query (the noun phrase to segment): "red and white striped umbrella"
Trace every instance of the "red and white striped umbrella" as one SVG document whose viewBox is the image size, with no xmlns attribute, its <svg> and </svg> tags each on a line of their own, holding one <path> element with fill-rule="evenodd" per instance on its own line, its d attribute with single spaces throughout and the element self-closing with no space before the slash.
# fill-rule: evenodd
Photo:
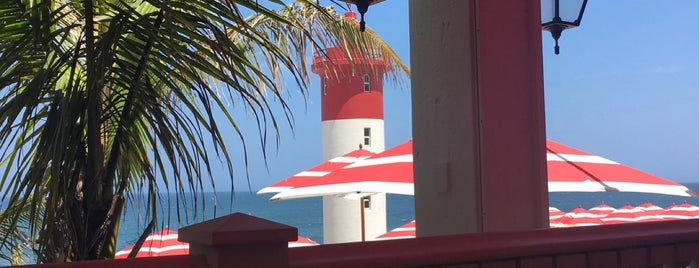
<svg viewBox="0 0 699 268">
<path fill-rule="evenodd" d="M 608 205 L 604 203 L 602 203 L 598 205 L 589 209 L 589 212 L 601 216 L 599 217 L 604 217 L 613 212 L 616 210 L 615 208 Z"/>
<path fill-rule="evenodd" d="M 178 241 L 178 233 L 166 227 L 162 231 L 148 236 L 137 253 L 136 257 L 149 257 L 162 256 L 183 255 L 187 255 L 189 251 L 189 247 L 188 243 Z M 115 259 L 126 259 L 135 246 L 131 245 L 119 251 L 115 255 Z"/>
<path fill-rule="evenodd" d="M 293 199 L 298 198 L 328 195 L 337 195 L 359 193 L 389 193 L 409 195 L 413 195 L 413 169 L 412 140 L 362 160 L 350 164 L 336 170 L 318 180 L 307 180 L 308 184 L 294 186 L 296 187 L 281 192 L 271 198 L 273 200 Z"/>
<path fill-rule="evenodd" d="M 413 221 L 398 227 L 382 235 L 370 240 L 388 240 L 395 239 L 416 238 L 416 228 L 415 219 Z"/>
<path fill-rule="evenodd" d="M 547 154 L 548 188 L 550 192 L 591 192 L 614 191 L 652 193 L 685 196 L 697 195 L 692 191 L 682 185 L 620 164 L 605 158 L 587 153 L 552 141 L 547 140 L 546 150 Z M 321 176 L 303 180 L 304 183 L 292 184 L 290 178 L 285 188 L 271 199 L 278 200 L 329 195 L 338 195 L 354 193 L 390 193 L 410 195 L 414 194 L 413 183 L 412 140 L 393 148 L 344 166 Z"/>
<path fill-rule="evenodd" d="M 269 193 L 276 193 L 297 187 L 302 187 L 312 185 L 323 179 L 323 177 L 330 173 L 355 162 L 369 157 L 376 154 L 364 149 L 357 149 L 342 156 L 334 158 L 324 163 L 305 171 L 303 171 L 290 177 L 262 189 L 257 192 L 258 194 Z"/>
<path fill-rule="evenodd" d="M 563 227 L 586 226 L 593 226 L 605 224 L 600 220 L 600 216 L 592 213 L 581 207 L 579 207 L 574 209 L 567 213 L 563 216 L 552 223 L 551 222 L 551 227 Z"/>
<path fill-rule="evenodd" d="M 312 246 L 319 245 L 318 243 L 308 238 L 300 236 L 299 235 L 296 241 L 291 241 L 287 244 L 289 248 L 298 247 Z"/>
<path fill-rule="evenodd" d="M 586 152 L 551 141 L 547 139 L 547 166 L 549 182 L 549 192 L 583 192 L 587 191 L 591 192 L 610 191 L 637 192 L 663 194 L 683 196 L 691 196 L 696 194 L 683 185 L 637 170 L 602 157 L 590 154 Z"/>
<path fill-rule="evenodd" d="M 166 227 L 164 230 L 155 234 L 148 236 L 135 257 L 151 257 L 164 256 L 185 255 L 189 254 L 189 243 L 178 241 L 178 235 L 176 231 L 171 230 Z M 296 241 L 290 241 L 288 244 L 289 247 L 298 247 L 318 245 L 314 240 L 300 236 L 299 235 Z M 115 253 L 115 259 L 126 259 L 133 249 L 135 245 L 131 245 Z"/>
<path fill-rule="evenodd" d="M 564 212 L 557 208 L 553 207 L 549 207 L 549 223 L 550 227 L 554 227 L 557 223 L 556 221 L 565 215 L 565 212 Z"/>
<path fill-rule="evenodd" d="M 564 212 L 559 209 L 555 207 L 549 207 L 549 220 L 555 220 L 565 215 L 565 212 Z"/>
<path fill-rule="evenodd" d="M 684 202 L 683 204 L 670 206 L 665 210 L 651 203 L 645 203 L 635 207 L 628 205 L 623 206 L 617 209 L 603 203 L 588 210 L 579 207 L 567 213 L 563 212 L 555 207 L 549 207 L 550 228 L 564 227 L 597 225 L 623 223 L 664 220 L 669 219 L 682 219 L 699 218 L 699 206 L 695 206 Z M 382 240 L 412 238 L 416 237 L 415 220 L 412 221 L 371 240 Z M 613 214 L 611 213 L 618 210 L 618 213 Z"/>
<path fill-rule="evenodd" d="M 631 223 L 638 222 L 659 221 L 663 219 L 657 215 L 660 213 L 657 211 L 645 211 L 641 209 L 634 207 L 630 205 L 624 205 L 608 215 L 601 220 L 606 224 L 610 224 Z"/>
<path fill-rule="evenodd" d="M 662 213 L 664 210 L 663 208 L 656 205 L 652 203 L 648 202 L 647 202 L 635 207 L 644 211 L 648 211 L 658 214 Z"/>
<path fill-rule="evenodd" d="M 416 229 L 415 219 L 413 221 L 398 227 L 380 236 L 371 240 L 386 240 L 391 239 L 414 238 L 416 235 Z M 549 207 L 549 219 L 552 224 L 558 219 L 564 216 L 566 213 L 554 207 Z"/>
<path fill-rule="evenodd" d="M 665 209 L 659 216 L 664 219 L 686 219 L 699 218 L 699 207 L 685 202 L 679 205 L 673 205 Z"/>
</svg>

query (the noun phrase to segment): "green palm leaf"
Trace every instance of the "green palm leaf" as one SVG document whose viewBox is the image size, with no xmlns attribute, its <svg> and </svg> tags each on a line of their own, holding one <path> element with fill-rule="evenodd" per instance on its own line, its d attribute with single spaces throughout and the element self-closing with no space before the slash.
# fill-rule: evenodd
<svg viewBox="0 0 699 268">
<path fill-rule="evenodd" d="M 356 23 L 310 1 L 298 1 L 286 6 L 279 1 L 270 1 L 264 5 L 255 0 L 71 0 L 0 0 L 0 195 L 7 208 L 0 215 L 0 253 L 16 248 L 25 241 L 37 241 L 32 247 L 40 263 L 109 258 L 114 255 L 121 213 L 141 193 L 145 193 L 147 219 L 157 223 L 159 192 L 178 192 L 178 205 L 194 200 L 194 207 L 205 185 L 214 185 L 211 162 L 220 159 L 226 162 L 229 174 L 233 174 L 232 154 L 243 154 L 247 165 L 247 142 L 231 113 L 230 104 L 250 110 L 258 122 L 259 143 L 266 148 L 269 135 L 277 141 L 281 122 L 293 126 L 291 110 L 283 98 L 284 81 L 293 81 L 304 95 L 309 79 L 307 57 L 328 47 L 343 47 L 362 69 L 362 58 L 352 57 L 358 53 L 380 56 L 388 63 L 390 81 L 401 82 L 409 71 L 393 51 L 374 32 L 360 33 Z M 243 147 L 241 152 L 229 150 L 220 129 L 223 124 L 231 125 Z M 12 258 L 11 254 L 0 254 L 1 258 Z"/>
</svg>

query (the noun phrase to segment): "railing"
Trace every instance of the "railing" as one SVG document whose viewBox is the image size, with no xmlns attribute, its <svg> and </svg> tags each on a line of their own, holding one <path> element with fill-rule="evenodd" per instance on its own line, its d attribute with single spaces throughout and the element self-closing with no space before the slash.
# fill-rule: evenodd
<svg viewBox="0 0 699 268">
<path fill-rule="evenodd" d="M 292 267 L 297 268 L 320 267 L 432 267 L 501 267 L 505 268 L 550 267 L 696 267 L 694 260 L 699 260 L 699 219 L 610 225 L 605 226 L 547 229 L 510 232 L 467 234 L 449 236 L 339 244 L 296 248 L 287 248 L 287 242 L 296 238 L 296 229 L 292 227 L 237 213 L 180 229 L 180 239 L 189 242 L 192 255 L 83 262 L 67 264 L 35 265 L 25 267 L 69 267 L 73 268 L 92 267 L 107 268 L 138 267 L 190 267 L 194 268 L 243 267 Z"/>
<path fill-rule="evenodd" d="M 622 224 L 593 227 L 561 228 L 512 232 L 485 233 L 411 239 L 330 245 L 315 247 L 290 249 L 289 267 L 443 267 L 634 267 L 686 267 L 694 260 L 699 260 L 699 220 L 678 220 L 630 224 Z"/>
<path fill-rule="evenodd" d="M 359 50 L 348 53 L 344 48 L 338 47 L 332 47 L 328 48 L 319 50 L 314 53 L 314 57 L 327 59 L 328 58 L 340 59 L 350 57 L 358 59 L 382 59 L 381 52 L 370 49 L 364 49 L 360 51 Z"/>
<path fill-rule="evenodd" d="M 131 267 L 146 268 L 209 268 L 205 255 L 185 255 L 181 256 L 153 257 L 113 260 L 86 261 L 80 262 L 33 265 L 20 266 L 23 268 L 131 268 Z"/>
</svg>

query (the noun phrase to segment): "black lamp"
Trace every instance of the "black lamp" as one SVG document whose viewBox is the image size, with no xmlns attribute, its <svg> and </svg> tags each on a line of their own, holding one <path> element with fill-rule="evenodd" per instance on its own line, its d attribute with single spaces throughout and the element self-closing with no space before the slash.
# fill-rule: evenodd
<svg viewBox="0 0 699 268">
<path fill-rule="evenodd" d="M 542 29 L 550 32 L 555 41 L 555 54 L 559 54 L 558 38 L 560 38 L 562 31 L 579 26 L 588 0 L 542 0 L 541 10 L 542 9 L 541 15 L 542 17 Z"/>
<path fill-rule="evenodd" d="M 362 33 L 365 29 L 365 25 L 364 16 L 367 11 L 369 6 L 383 1 L 385 0 L 346 0 L 346 2 L 355 4 L 360 14 L 360 30 Z"/>
</svg>

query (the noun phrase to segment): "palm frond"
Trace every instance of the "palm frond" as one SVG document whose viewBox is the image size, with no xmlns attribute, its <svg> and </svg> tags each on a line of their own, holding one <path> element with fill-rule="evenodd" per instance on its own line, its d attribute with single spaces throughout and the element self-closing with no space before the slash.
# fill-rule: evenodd
<svg viewBox="0 0 699 268">
<path fill-rule="evenodd" d="M 157 222 L 159 191 L 176 192 L 178 205 L 194 200 L 195 212 L 199 194 L 208 185 L 214 185 L 212 161 L 222 160 L 233 178 L 232 154 L 243 154 L 247 165 L 247 140 L 233 115 L 231 107 L 242 107 L 252 113 L 258 125 L 260 143 L 264 152 L 270 135 L 278 141 L 282 121 L 293 128 L 293 116 L 283 91 L 291 80 L 304 96 L 310 79 L 307 59 L 312 53 L 321 54 L 325 47 L 342 47 L 351 59 L 357 53 L 379 57 L 387 62 L 390 80 L 397 81 L 409 71 L 392 50 L 372 31 L 359 33 L 357 24 L 307 0 L 300 0 L 288 6 L 276 0 L 261 5 L 258 0 L 108 0 L 100 1 L 78 0 L 0 0 L 0 185 L 2 199 L 9 207 L 0 216 L 0 246 L 11 247 L 24 239 L 19 231 L 36 244 L 34 249 L 39 262 L 67 261 L 113 257 L 122 210 L 145 191 L 147 220 Z M 242 144 L 242 151 L 231 151 L 227 144 L 231 136 Z M 223 124 L 232 126 L 236 133 L 221 133 Z M 362 57 L 355 57 L 358 68 L 362 67 Z"/>
</svg>

